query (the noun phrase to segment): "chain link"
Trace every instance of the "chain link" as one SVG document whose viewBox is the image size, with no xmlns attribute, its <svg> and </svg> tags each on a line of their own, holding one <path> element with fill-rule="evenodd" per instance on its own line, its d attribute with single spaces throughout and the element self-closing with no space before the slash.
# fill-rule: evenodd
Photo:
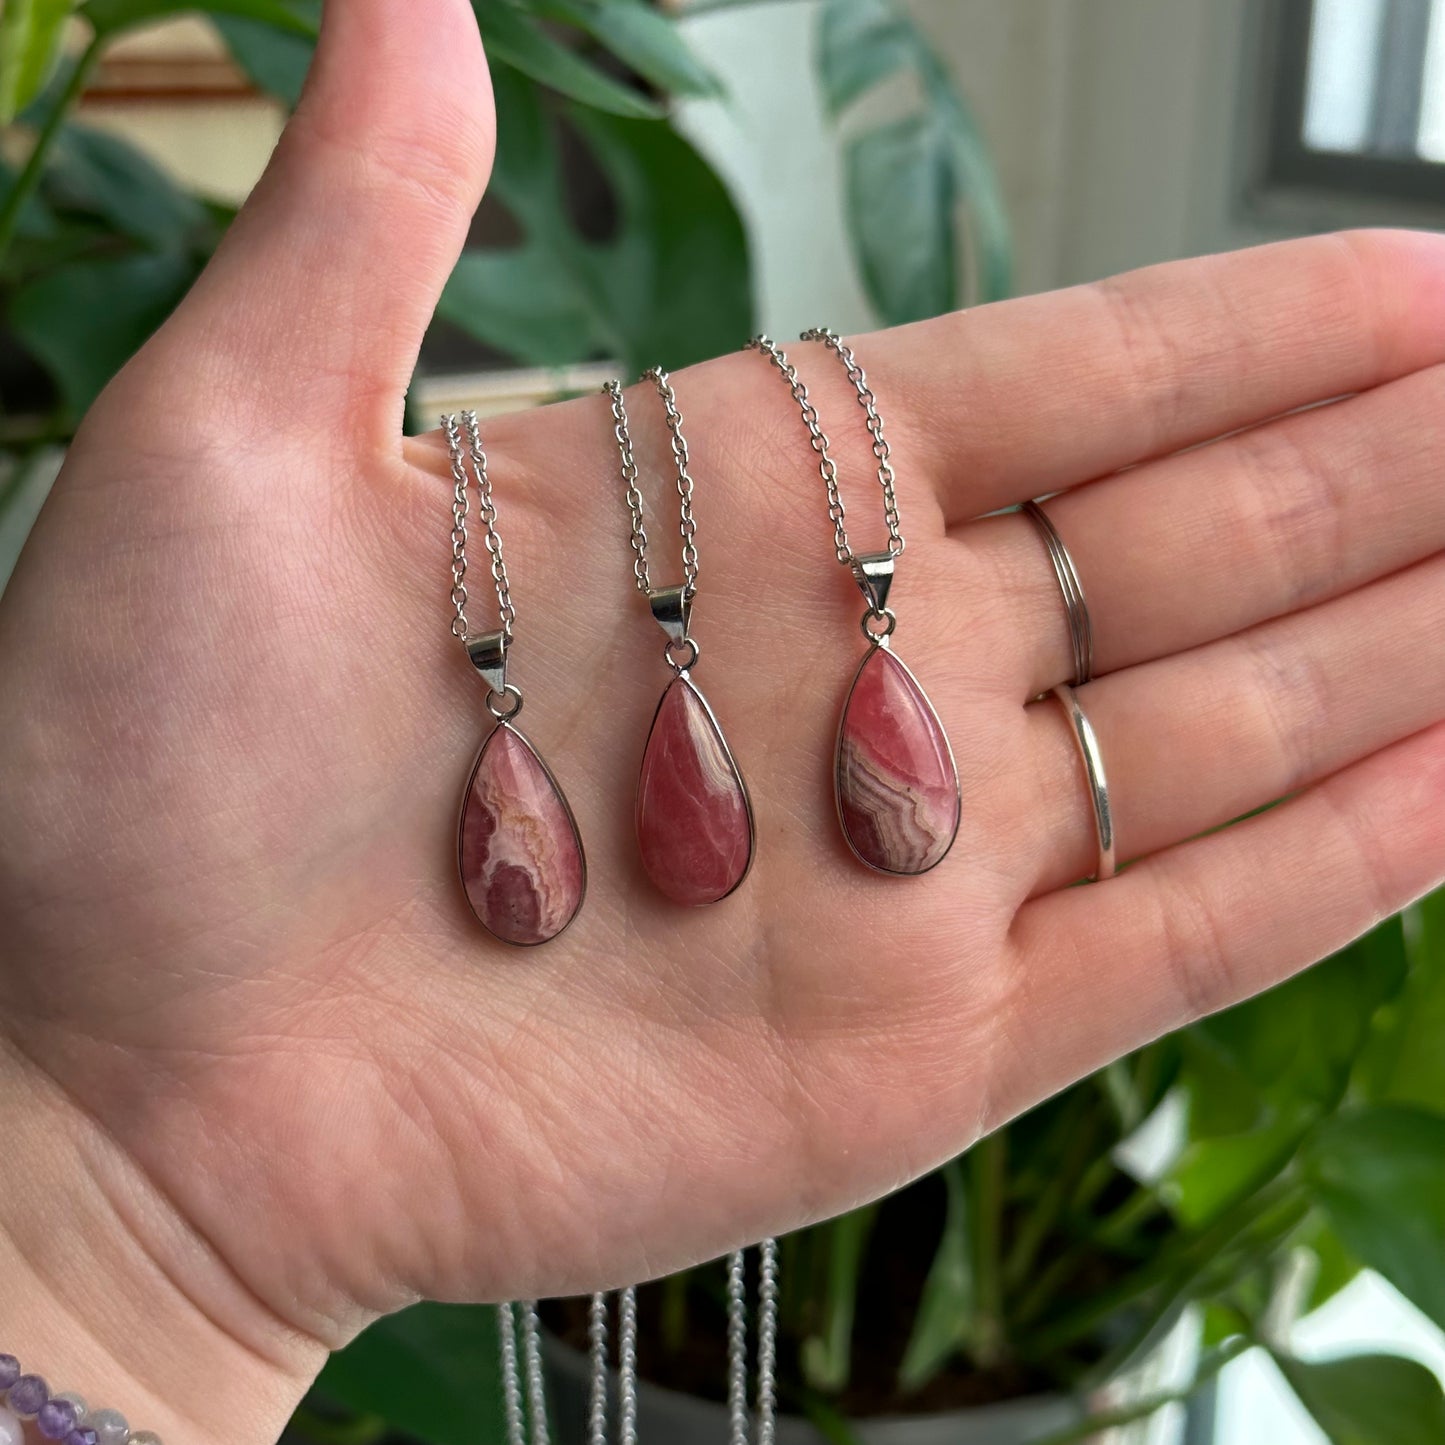
<svg viewBox="0 0 1445 1445">
<path fill-rule="evenodd" d="M 788 384 L 810 435 L 810 443 L 819 459 L 819 470 L 827 490 L 829 517 L 835 528 L 835 554 L 840 563 L 852 565 L 856 559 L 846 529 L 846 513 L 839 487 L 837 465 L 832 456 L 830 440 L 822 428 L 817 410 L 795 366 L 780 347 L 766 335 L 760 334 L 749 341 L 745 349 L 757 350 L 775 366 Z M 901 532 L 888 444 L 884 439 L 873 393 L 867 388 L 866 377 L 848 352 L 850 379 L 856 370 L 855 386 L 860 388 L 860 399 L 869 413 L 869 429 L 874 441 L 874 453 L 879 462 L 879 478 L 884 490 L 885 516 L 889 534 L 888 554 L 898 557 L 906 546 Z M 802 339 L 822 339 L 822 332 L 808 332 Z"/>
<path fill-rule="evenodd" d="M 652 381 L 664 405 L 677 474 L 685 594 L 689 599 L 696 594 L 699 573 L 695 518 L 692 509 L 694 485 L 690 472 L 690 454 L 682 429 L 682 418 L 668 373 L 660 368 L 649 368 L 642 379 Z M 638 483 L 639 469 L 635 459 L 622 387 L 616 379 L 605 383 L 604 390 L 610 399 L 625 495 L 631 521 L 630 545 L 634 554 L 634 573 L 638 589 L 646 594 L 652 591 L 648 558 L 648 540 L 644 526 L 643 500 Z"/>
<path fill-rule="evenodd" d="M 798 375 L 796 367 L 777 344 L 761 333 L 748 341 L 746 349 L 757 349 L 779 370 L 790 387 L 793 397 L 801 409 L 803 420 L 810 434 L 811 444 L 819 459 L 819 470 L 827 490 L 829 516 L 835 526 L 835 552 L 839 563 L 852 564 L 854 557 L 846 529 L 846 515 L 839 488 L 837 467 L 831 455 L 829 439 L 822 430 L 818 414 L 810 399 L 807 388 Z"/>
<path fill-rule="evenodd" d="M 905 545 L 901 532 L 895 488 L 895 476 L 891 463 L 891 449 L 884 435 L 882 422 L 875 396 L 867 381 L 866 374 L 845 342 L 828 327 L 805 330 L 800 339 L 806 342 L 820 342 L 833 351 L 843 363 L 866 415 L 866 424 L 872 439 L 872 448 L 877 464 L 877 475 L 885 499 L 885 518 L 889 534 L 888 552 L 895 557 L 903 553 Z"/>
<path fill-rule="evenodd" d="M 615 379 L 604 384 L 604 391 L 610 398 L 614 423 L 614 431 L 620 455 L 621 473 L 626 489 L 626 500 L 631 516 L 630 544 L 634 555 L 634 571 L 637 589 L 645 594 L 651 591 L 647 554 L 648 541 L 644 527 L 643 500 L 638 485 L 639 470 L 634 458 L 621 384 Z"/>
<path fill-rule="evenodd" d="M 452 544 L 452 634 L 465 642 L 470 634 L 466 611 L 469 595 L 466 584 L 469 504 L 468 464 L 478 495 L 477 513 L 483 527 L 485 545 L 490 557 L 490 568 L 497 598 L 504 646 L 511 644 L 516 615 L 511 598 L 485 453 L 482 446 L 476 411 L 464 411 L 460 415 L 448 414 L 441 418 L 447 441 L 454 484 Z M 464 447 L 462 427 L 466 434 Z"/>
</svg>

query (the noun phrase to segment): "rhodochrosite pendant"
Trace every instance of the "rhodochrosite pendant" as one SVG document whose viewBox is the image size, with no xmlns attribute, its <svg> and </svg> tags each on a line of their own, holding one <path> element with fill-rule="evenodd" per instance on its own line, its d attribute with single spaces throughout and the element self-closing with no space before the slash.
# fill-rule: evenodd
<svg viewBox="0 0 1445 1445">
<path fill-rule="evenodd" d="M 961 795 L 956 765 L 946 733 L 929 699 L 909 669 L 891 650 L 890 639 L 896 620 L 886 605 L 895 565 L 895 556 L 885 553 L 857 557 L 853 564 L 854 577 L 870 606 L 862 625 L 870 647 L 858 668 L 843 707 L 835 757 L 835 794 L 840 822 L 849 847 L 860 861 L 878 871 L 906 877 L 926 873 L 943 860 L 954 842 L 961 821 Z"/>
<path fill-rule="evenodd" d="M 644 753 L 637 794 L 636 829 L 642 864 L 653 884 L 672 901 L 688 906 L 719 902 L 738 887 L 750 869 L 754 848 L 754 821 L 745 784 L 711 708 L 683 668 L 665 690 L 657 708 Z"/>
<path fill-rule="evenodd" d="M 835 764 L 835 788 L 838 811 L 845 838 L 859 860 L 876 870 L 900 876 L 926 873 L 944 859 L 956 836 L 961 819 L 961 797 L 956 767 L 946 733 L 929 700 L 907 667 L 894 655 L 884 639 L 871 645 L 852 682 L 840 721 Z"/>
<path fill-rule="evenodd" d="M 467 899 L 478 920 L 501 942 L 525 946 L 544 943 L 560 934 L 577 915 L 585 895 L 586 869 L 581 839 L 566 798 L 539 754 L 516 726 L 502 718 L 484 742 L 469 777 L 463 799 L 458 832 L 458 867 Z"/>
</svg>

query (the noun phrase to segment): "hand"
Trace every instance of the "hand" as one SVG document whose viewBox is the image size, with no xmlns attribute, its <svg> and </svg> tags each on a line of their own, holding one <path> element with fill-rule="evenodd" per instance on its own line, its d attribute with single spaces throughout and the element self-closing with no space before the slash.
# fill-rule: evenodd
<svg viewBox="0 0 1445 1445">
<path fill-rule="evenodd" d="M 175 1442 L 271 1439 L 327 1347 L 415 1296 L 478 1299 L 582 1291 L 667 1271 L 890 1190 L 1105 1060 L 1303 968 L 1445 876 L 1445 490 L 1445 242 L 1418 234 L 1330 237 L 1175 265 L 860 340 L 893 442 L 907 549 L 896 590 L 898 650 L 930 691 L 958 754 L 965 812 L 953 855 L 921 881 L 870 877 L 845 852 L 828 782 L 838 705 L 861 653 L 858 594 L 832 558 L 823 492 L 793 400 L 761 357 L 739 354 L 674 377 L 693 452 L 704 581 L 695 624 L 706 653 L 698 672 L 750 783 L 760 824 L 757 865 L 741 893 L 714 909 L 682 913 L 648 891 L 631 841 L 632 780 L 666 669 L 635 591 L 606 400 L 598 397 L 488 423 L 486 437 L 520 622 L 512 667 L 528 694 L 528 731 L 563 781 L 589 847 L 590 896 L 572 931 L 548 947 L 514 954 L 490 942 L 465 909 L 451 859 L 458 794 L 487 723 L 480 687 L 446 628 L 450 481 L 438 437 L 400 442 L 401 401 L 421 337 L 484 183 L 493 139 L 482 55 L 462 0 L 352 0 L 331 10 L 313 83 L 266 177 L 193 296 L 94 408 L 0 608 L 0 915 L 10 1176 L 0 1211 L 3 1342 L 92 1396 L 108 1394 Z M 1071 672 L 1062 606 L 1043 548 L 1025 519 L 984 513 L 1054 490 L 1051 510 L 1085 580 L 1103 675 L 1083 694 L 1111 772 L 1124 876 L 1092 888 L 1093 816 L 1061 709 L 1029 700 Z M 835 442 L 860 538 L 880 520 L 861 416 L 834 358 L 793 346 Z M 1286 794 L 1290 801 L 1221 834 L 1206 831 Z"/>
</svg>

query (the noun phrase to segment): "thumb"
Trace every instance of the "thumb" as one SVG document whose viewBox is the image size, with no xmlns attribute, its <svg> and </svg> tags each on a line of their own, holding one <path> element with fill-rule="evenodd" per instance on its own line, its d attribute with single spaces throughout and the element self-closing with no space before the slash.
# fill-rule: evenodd
<svg viewBox="0 0 1445 1445">
<path fill-rule="evenodd" d="M 171 375 L 233 399 L 240 390 L 262 406 L 271 426 L 325 409 L 397 446 L 404 393 L 425 331 L 491 172 L 495 125 L 490 83 L 473 12 L 467 0 L 327 0 L 318 48 L 303 97 L 258 185 L 193 291 L 155 342 Z"/>
</svg>

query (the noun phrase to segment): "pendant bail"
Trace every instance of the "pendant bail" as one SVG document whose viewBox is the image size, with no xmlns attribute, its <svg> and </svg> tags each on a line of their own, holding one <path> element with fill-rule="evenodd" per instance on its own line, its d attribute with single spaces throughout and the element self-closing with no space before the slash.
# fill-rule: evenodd
<svg viewBox="0 0 1445 1445">
<path fill-rule="evenodd" d="M 504 630 L 469 637 L 464 640 L 469 659 L 489 688 L 492 695 L 499 695 L 506 692 L 506 657 L 509 641 Z"/>
<path fill-rule="evenodd" d="M 854 579 L 865 598 L 873 615 L 882 617 L 887 611 L 887 601 L 895 573 L 896 557 L 890 552 L 854 555 L 851 564 Z"/>
<path fill-rule="evenodd" d="M 680 645 L 689 641 L 689 631 L 693 594 L 686 584 L 673 586 L 648 589 L 647 595 L 652 615 L 669 639 L 670 643 Z"/>
</svg>

